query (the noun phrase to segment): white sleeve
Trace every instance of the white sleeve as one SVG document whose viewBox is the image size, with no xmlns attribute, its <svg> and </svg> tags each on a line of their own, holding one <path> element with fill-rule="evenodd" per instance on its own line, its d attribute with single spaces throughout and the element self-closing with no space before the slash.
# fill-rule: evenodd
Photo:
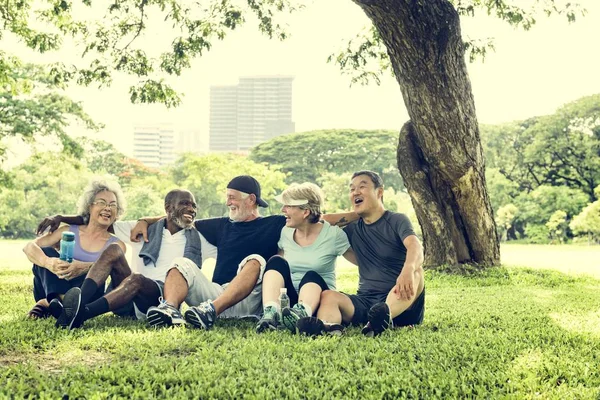
<svg viewBox="0 0 600 400">
<path fill-rule="evenodd" d="M 123 242 L 131 245 L 132 243 L 130 239 L 130 233 L 133 228 L 137 223 L 137 221 L 115 221 L 113 224 L 113 228 L 115 232 L 115 236 L 116 236 Z"/>
<path fill-rule="evenodd" d="M 202 263 L 204 263 L 206 259 L 212 258 L 216 259 L 217 257 L 217 247 L 216 247 L 208 242 L 204 236 L 199 232 L 198 233 L 200 238 L 201 244 Z"/>
</svg>

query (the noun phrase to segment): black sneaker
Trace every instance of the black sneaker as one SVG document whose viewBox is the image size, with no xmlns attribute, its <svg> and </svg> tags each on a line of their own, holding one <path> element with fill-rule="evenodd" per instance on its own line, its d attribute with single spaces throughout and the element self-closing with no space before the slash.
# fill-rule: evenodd
<svg viewBox="0 0 600 400">
<path fill-rule="evenodd" d="M 300 319 L 304 318 L 309 317 L 304 306 L 299 303 L 292 308 L 287 307 L 282 310 L 282 323 L 291 333 L 295 334 L 297 330 L 297 323 Z"/>
<path fill-rule="evenodd" d="M 165 327 L 177 325 L 184 325 L 185 321 L 179 309 L 169 304 L 161 298 L 159 306 L 154 306 L 149 308 L 146 314 L 147 320 L 150 326 L 158 328 L 159 327 Z"/>
<path fill-rule="evenodd" d="M 83 323 L 83 315 L 84 309 L 81 304 L 81 288 L 75 287 L 66 292 L 63 298 L 63 309 L 56 322 L 55 326 L 62 328 L 69 329 L 69 330 L 81 327 Z"/>
<path fill-rule="evenodd" d="M 277 330 L 279 323 L 278 313 L 276 308 L 272 306 L 265 307 L 263 318 L 261 318 L 256 327 L 256 332 L 261 333 L 268 330 Z"/>
<path fill-rule="evenodd" d="M 205 301 L 198 306 L 189 308 L 184 315 L 185 320 L 193 326 L 197 328 L 207 330 L 211 328 L 214 324 L 217 317 L 216 312 L 210 301 Z"/>
<path fill-rule="evenodd" d="M 385 303 L 378 303 L 371 307 L 368 313 L 368 323 L 363 327 L 362 332 L 365 335 L 371 337 L 377 336 L 387 329 L 393 326 L 393 322 L 390 311 L 389 306 Z"/>
<path fill-rule="evenodd" d="M 63 305 L 60 299 L 59 298 L 55 298 L 50 301 L 49 306 L 48 308 L 51 315 L 56 319 L 58 319 L 61 314 L 63 309 Z"/>
<path fill-rule="evenodd" d="M 325 330 L 325 326 L 323 322 L 319 319 L 315 317 L 306 317 L 298 320 L 297 325 L 296 323 L 297 329 L 299 334 L 303 334 L 309 336 L 318 336 L 322 335 Z"/>
</svg>

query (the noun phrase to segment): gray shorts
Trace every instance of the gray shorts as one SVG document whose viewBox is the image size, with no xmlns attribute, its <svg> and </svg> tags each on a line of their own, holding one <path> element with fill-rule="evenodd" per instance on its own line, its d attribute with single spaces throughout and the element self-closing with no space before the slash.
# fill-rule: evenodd
<svg viewBox="0 0 600 400">
<path fill-rule="evenodd" d="M 189 289 L 185 302 L 190 306 L 196 306 L 205 301 L 215 299 L 223 293 L 228 284 L 221 285 L 211 281 L 203 274 L 198 266 L 192 261 L 188 259 L 183 259 L 182 261 L 174 265 L 181 273 L 187 281 Z M 229 308 L 219 315 L 220 318 L 233 318 L 256 317 L 262 314 L 262 278 L 264 271 L 264 267 L 262 265 L 258 281 L 252 292 L 243 300 Z M 237 269 L 239 274 L 241 269 Z"/>
</svg>

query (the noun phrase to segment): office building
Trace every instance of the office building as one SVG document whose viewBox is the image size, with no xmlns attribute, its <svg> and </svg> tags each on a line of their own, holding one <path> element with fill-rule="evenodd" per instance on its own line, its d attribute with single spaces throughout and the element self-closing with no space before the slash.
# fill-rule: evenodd
<svg viewBox="0 0 600 400">
<path fill-rule="evenodd" d="M 210 101 L 209 147 L 211 151 L 248 151 L 253 147 L 276 136 L 295 131 L 295 125 L 292 119 L 292 88 L 293 76 L 255 76 L 240 78 L 238 86 L 211 86 Z"/>
<path fill-rule="evenodd" d="M 154 167 L 159 167 L 173 163 L 175 159 L 175 146 L 174 131 L 171 125 L 138 125 L 134 127 L 134 142 L 133 151 L 134 157 L 147 166 Z"/>
</svg>

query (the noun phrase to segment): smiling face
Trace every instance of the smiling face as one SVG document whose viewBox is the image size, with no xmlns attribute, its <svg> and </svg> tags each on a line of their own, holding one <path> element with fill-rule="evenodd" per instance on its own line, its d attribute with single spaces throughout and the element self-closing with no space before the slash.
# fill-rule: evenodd
<svg viewBox="0 0 600 400">
<path fill-rule="evenodd" d="M 228 188 L 226 192 L 226 204 L 229 209 L 229 217 L 232 221 L 241 222 L 245 221 L 252 217 L 255 206 L 253 199 L 253 195 L 247 195 L 237 190 Z"/>
<path fill-rule="evenodd" d="M 185 229 L 191 228 L 195 219 L 197 207 L 194 197 L 190 192 L 185 191 L 181 191 L 174 199 L 172 203 L 167 206 L 167 218 L 180 228 Z"/>
<path fill-rule="evenodd" d="M 116 195 L 112 192 L 108 191 L 103 191 L 96 194 L 90 208 L 90 221 L 93 220 L 104 226 L 109 226 L 116 220 L 118 207 Z"/>
<path fill-rule="evenodd" d="M 309 211 L 301 208 L 297 206 L 284 205 L 281 209 L 282 212 L 286 218 L 286 226 L 292 228 L 297 228 L 301 226 L 306 220 L 310 213 Z"/>
<path fill-rule="evenodd" d="M 350 187 L 350 200 L 354 211 L 360 216 L 368 215 L 382 206 L 383 187 L 376 188 L 374 183 L 368 175 L 358 175 L 351 180 Z"/>
</svg>

